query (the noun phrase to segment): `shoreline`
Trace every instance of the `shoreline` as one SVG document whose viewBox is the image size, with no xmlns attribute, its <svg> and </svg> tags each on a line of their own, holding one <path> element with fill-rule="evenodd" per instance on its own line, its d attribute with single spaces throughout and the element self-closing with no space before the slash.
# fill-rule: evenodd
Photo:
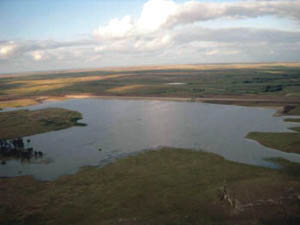
<svg viewBox="0 0 300 225">
<path fill-rule="evenodd" d="M 300 104 L 300 100 L 280 100 L 264 98 L 248 98 L 226 97 L 169 97 L 147 96 L 121 96 L 113 95 L 115 96 L 103 95 L 80 94 L 78 95 L 52 96 L 45 96 L 39 97 L 35 100 L 39 103 L 36 104 L 41 104 L 44 102 L 57 101 L 61 101 L 73 99 L 96 99 L 119 100 L 135 100 L 158 101 L 165 101 L 188 102 L 196 102 L 214 104 L 232 105 L 249 107 L 253 107 L 273 109 L 280 111 L 282 107 L 288 104 Z"/>
<path fill-rule="evenodd" d="M 44 102 L 58 101 L 62 101 L 72 99 L 106 99 L 113 100 L 111 99 L 122 100 L 148 100 L 167 101 L 190 102 L 198 102 L 215 104 L 234 105 L 252 107 L 269 108 L 279 110 L 283 107 L 282 106 L 291 104 L 294 105 L 300 105 L 300 99 L 285 99 L 281 97 L 275 98 L 264 98 L 261 96 L 246 96 L 242 98 L 238 96 L 232 97 L 223 96 L 217 97 L 214 96 L 210 97 L 170 97 L 148 96 L 129 96 L 107 95 L 95 95 L 88 93 L 84 93 L 82 94 L 70 94 L 62 96 L 41 96 L 24 98 L 6 99 L 0 100 L 0 108 L 4 109 L 7 108 L 16 108 L 21 107 L 41 104 Z M 5 106 L 6 104 L 9 105 L 16 101 L 25 101 L 27 100 L 31 100 L 30 104 L 26 104 L 17 106 Z M 4 106 L 1 107 L 1 102 Z"/>
<path fill-rule="evenodd" d="M 119 159 L 113 163 L 100 168 L 92 167 L 87 167 L 74 174 L 64 176 L 52 181 L 39 181 L 30 176 L 23 176 L 8 178 L 0 178 L 0 183 L 3 188 L 3 197 L 0 202 L 4 209 L 0 213 L 0 224 L 10 224 L 12 218 L 19 224 L 41 224 L 73 224 L 75 220 L 82 224 L 113 224 L 118 225 L 133 224 L 178 224 L 188 218 L 188 224 L 199 224 L 204 216 L 207 221 L 211 221 L 218 216 L 218 223 L 231 224 L 233 220 L 247 225 L 253 221 L 253 213 L 266 221 L 279 221 L 281 225 L 286 223 L 285 213 L 278 213 L 282 207 L 289 212 L 289 218 L 298 218 L 298 192 L 300 184 L 299 179 L 299 164 L 282 159 L 272 159 L 283 168 L 279 170 L 253 166 L 229 161 L 215 154 L 178 148 L 165 147 L 157 151 L 151 150 L 124 158 Z M 22 199 L 17 207 L 15 207 L 15 199 Z M 48 218 L 55 218 L 49 222 Z"/>
</svg>

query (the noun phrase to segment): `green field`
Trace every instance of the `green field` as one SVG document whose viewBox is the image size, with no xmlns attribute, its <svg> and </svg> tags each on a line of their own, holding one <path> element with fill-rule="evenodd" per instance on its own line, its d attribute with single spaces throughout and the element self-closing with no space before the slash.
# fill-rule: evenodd
<svg viewBox="0 0 300 225">
<path fill-rule="evenodd" d="M 23 177 L 7 179 L 0 179 L 0 224 L 16 224 L 56 224 L 91 225 L 95 224 L 108 225 L 112 224 L 121 225 L 129 224 L 138 225 L 142 224 L 169 225 L 197 225 L 243 224 L 280 225 L 284 224 L 295 225 L 300 221 L 299 213 L 300 203 L 298 197 L 300 188 L 299 173 L 300 169 L 299 164 L 290 163 L 281 159 L 275 160 L 283 165 L 283 170 L 275 170 L 236 163 L 225 160 L 221 157 L 214 154 L 171 148 L 166 148 L 159 150 L 146 152 L 119 160 L 102 168 L 85 168 L 76 174 L 62 177 L 54 181 L 48 182 L 37 181 L 31 177 Z"/>
<path fill-rule="evenodd" d="M 300 64 L 246 64 L 244 65 L 185 65 L 181 66 L 133 68 L 129 69 L 119 69 L 87 71 L 57 72 L 40 74 L 17 76 L 11 77 L 7 76 L 0 79 L 0 94 L 3 99 L 9 96 L 12 98 L 20 98 L 45 95 L 58 96 L 73 94 L 89 93 L 94 95 L 133 96 L 179 97 L 201 97 L 231 95 L 235 96 L 246 95 L 277 96 L 291 98 L 300 97 Z M 173 83 L 182 83 L 177 85 Z"/>
</svg>

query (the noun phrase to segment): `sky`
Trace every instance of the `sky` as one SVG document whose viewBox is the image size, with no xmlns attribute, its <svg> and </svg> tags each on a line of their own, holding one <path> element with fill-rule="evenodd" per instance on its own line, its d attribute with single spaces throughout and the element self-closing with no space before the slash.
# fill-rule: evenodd
<svg viewBox="0 0 300 225">
<path fill-rule="evenodd" d="M 300 61 L 300 0 L 204 0 L 58 0 L 0 0 L 0 73 L 7 73 L 85 68 L 99 68 L 104 67 L 173 64 L 234 63 L 276 62 L 280 61 L 289 62 Z"/>
</svg>

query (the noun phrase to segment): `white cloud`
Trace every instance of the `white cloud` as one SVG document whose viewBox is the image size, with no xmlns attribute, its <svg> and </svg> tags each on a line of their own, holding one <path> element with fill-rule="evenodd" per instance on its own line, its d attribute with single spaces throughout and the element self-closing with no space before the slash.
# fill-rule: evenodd
<svg viewBox="0 0 300 225">
<path fill-rule="evenodd" d="M 28 53 L 32 56 L 33 60 L 38 61 L 42 60 L 44 57 L 44 52 L 42 51 L 36 50 L 38 51 L 33 51 Z"/>
<path fill-rule="evenodd" d="M 243 27 L 209 28 L 201 26 L 201 21 L 224 19 L 237 22 L 245 18 L 258 18 L 254 20 L 262 23 L 261 16 L 274 16 L 300 22 L 300 0 L 292 1 L 287 0 L 269 1 L 257 1 L 251 0 L 245 1 L 221 3 L 211 2 L 189 1 L 179 4 L 172 0 L 150 0 L 144 4 L 140 15 L 135 21 L 130 15 L 120 18 L 114 18 L 105 25 L 94 30 L 90 38 L 84 40 L 68 41 L 43 40 L 37 41 L 0 41 L 0 67 L 11 65 L 12 70 L 16 69 L 15 63 L 30 65 L 35 68 L 44 66 L 48 68 L 72 67 L 125 65 L 175 63 L 203 63 L 245 61 L 244 62 L 270 61 L 274 60 L 279 61 L 300 60 L 300 30 L 290 31 L 284 30 L 279 27 L 267 29 L 256 29 L 255 25 Z M 293 22 L 295 27 L 300 25 Z"/>
<path fill-rule="evenodd" d="M 95 29 L 93 33 L 96 37 L 104 39 L 117 38 L 125 38 L 131 36 L 143 35 L 165 29 L 169 29 L 178 25 L 190 24 L 198 22 L 223 18 L 235 20 L 245 18 L 253 18 L 270 15 L 287 18 L 293 20 L 300 21 L 300 1 L 281 0 L 275 1 L 250 1 L 228 2 L 219 3 L 211 2 L 187 1 L 186 3 L 178 4 L 171 0 L 150 0 L 144 4 L 140 17 L 135 21 L 132 20 L 130 16 L 126 16 L 121 19 L 117 18 L 113 19 L 106 25 Z"/>
<path fill-rule="evenodd" d="M 13 53 L 13 52 L 16 48 L 16 44 L 13 41 L 9 41 L 11 42 L 1 44 L 0 42 L 0 58 L 5 58 L 9 56 L 9 55 Z"/>
<path fill-rule="evenodd" d="M 99 27 L 99 28 L 94 30 L 93 34 L 99 38 L 109 39 L 110 38 L 121 38 L 128 35 L 132 30 L 134 26 L 132 20 L 130 16 L 126 16 L 121 19 L 116 18 L 111 20 L 107 25 L 103 27 Z"/>
<path fill-rule="evenodd" d="M 94 36 L 101 40 L 114 39 L 123 38 L 134 37 L 151 33 L 159 30 L 163 24 L 167 22 L 168 17 L 174 13 L 177 9 L 178 5 L 171 0 L 150 0 L 144 4 L 141 14 L 137 21 L 133 21 L 130 16 L 126 16 L 120 19 L 119 18 L 115 18 L 109 21 L 107 25 L 99 27 L 92 32 Z"/>
<path fill-rule="evenodd" d="M 177 10 L 168 17 L 164 26 L 170 28 L 178 25 L 198 22 L 223 18 L 231 19 L 252 18 L 269 15 L 291 19 L 300 22 L 300 1 L 280 0 L 278 1 L 248 1 L 230 2 L 220 3 L 204 2 L 190 1 L 183 4 L 179 7 L 177 7 Z"/>
<path fill-rule="evenodd" d="M 156 31 L 167 21 L 168 17 L 174 13 L 177 9 L 179 7 L 176 3 L 171 0 L 148 0 L 150 1 L 146 2 L 144 6 L 140 17 L 137 22 L 136 26 L 137 31 L 144 33 L 147 32 L 151 32 Z"/>
</svg>

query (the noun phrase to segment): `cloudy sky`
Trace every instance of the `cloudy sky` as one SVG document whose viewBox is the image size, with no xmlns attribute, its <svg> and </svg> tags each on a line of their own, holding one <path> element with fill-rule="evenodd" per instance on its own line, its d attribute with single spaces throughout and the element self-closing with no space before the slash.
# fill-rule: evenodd
<svg viewBox="0 0 300 225">
<path fill-rule="evenodd" d="M 300 61 L 300 0 L 248 0 L 244 1 L 224 0 L 79 0 L 0 0 L 0 73 L 81 68 L 95 68 L 111 66 L 151 65 L 164 64 L 252 62 L 292 61 Z"/>
</svg>

